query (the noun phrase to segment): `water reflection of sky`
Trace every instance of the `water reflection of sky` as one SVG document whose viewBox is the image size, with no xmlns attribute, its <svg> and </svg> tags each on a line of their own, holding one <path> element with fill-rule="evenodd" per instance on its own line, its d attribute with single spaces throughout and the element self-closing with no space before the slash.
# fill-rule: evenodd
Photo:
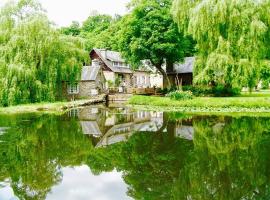
<svg viewBox="0 0 270 200">
<path fill-rule="evenodd" d="M 127 186 L 124 182 L 122 178 L 122 174 L 118 172 L 114 171 L 109 173 L 103 173 L 98 176 L 94 176 L 90 171 L 89 167 L 85 166 L 73 168 L 63 168 L 63 179 L 60 185 L 53 187 L 51 193 L 47 197 L 48 200 L 60 200 L 58 199 L 72 200 L 76 199 L 77 200 L 110 200 L 129 199 L 126 194 L 127 190 Z"/>
<path fill-rule="evenodd" d="M 15 197 L 12 188 L 11 188 L 9 183 L 0 183 L 1 188 L 0 189 L 0 199 L 3 200 L 17 200 L 19 199 Z"/>
<path fill-rule="evenodd" d="M 63 178 L 62 182 L 58 185 L 52 188 L 46 199 L 49 200 L 58 200 L 62 199 L 69 200 L 105 200 L 126 200 L 131 199 L 126 195 L 127 190 L 127 186 L 124 182 L 122 178 L 122 173 L 114 171 L 109 173 L 103 173 L 97 176 L 93 175 L 90 170 L 88 166 L 80 166 L 82 167 L 69 168 L 65 168 L 62 170 L 63 174 Z M 19 200 L 14 195 L 13 191 L 9 184 L 5 184 L 4 188 L 0 188 L 0 200 Z"/>
</svg>

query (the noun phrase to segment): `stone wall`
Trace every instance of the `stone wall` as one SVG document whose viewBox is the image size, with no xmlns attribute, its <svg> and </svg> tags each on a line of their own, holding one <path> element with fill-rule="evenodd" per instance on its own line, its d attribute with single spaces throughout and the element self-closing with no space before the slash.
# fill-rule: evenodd
<svg viewBox="0 0 270 200">
<path fill-rule="evenodd" d="M 79 95 L 77 95 L 81 98 L 85 98 L 93 96 L 92 95 L 92 90 L 95 90 L 96 88 L 96 82 L 94 81 L 83 81 L 79 83 Z"/>
</svg>

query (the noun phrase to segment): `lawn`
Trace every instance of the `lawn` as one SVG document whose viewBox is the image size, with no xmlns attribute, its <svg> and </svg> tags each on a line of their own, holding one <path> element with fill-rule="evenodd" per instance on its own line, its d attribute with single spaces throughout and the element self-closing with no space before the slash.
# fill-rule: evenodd
<svg viewBox="0 0 270 200">
<path fill-rule="evenodd" d="M 64 102 L 46 103 L 42 103 L 30 104 L 22 105 L 7 107 L 0 107 L 0 114 L 9 114 L 28 113 L 39 113 L 37 112 L 48 113 L 61 114 L 66 110 L 73 107 L 79 107 L 90 102 L 89 100 L 77 100 L 79 101 L 68 102 Z"/>
<path fill-rule="evenodd" d="M 248 96 L 244 94 L 242 96 L 236 97 L 196 97 L 191 100 L 172 100 L 166 97 L 160 97 L 138 96 L 134 96 L 129 100 L 129 104 L 134 105 L 146 106 L 151 107 L 154 109 L 171 110 L 191 112 L 255 112 L 253 113 L 261 112 L 265 112 L 270 113 L 270 96 L 255 96 Z"/>
</svg>

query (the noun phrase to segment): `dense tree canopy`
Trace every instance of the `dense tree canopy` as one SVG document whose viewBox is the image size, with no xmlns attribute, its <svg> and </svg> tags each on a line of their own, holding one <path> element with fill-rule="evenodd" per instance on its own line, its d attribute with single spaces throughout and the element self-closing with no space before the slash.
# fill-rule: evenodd
<svg viewBox="0 0 270 200">
<path fill-rule="evenodd" d="M 66 35 L 69 35 L 76 36 L 80 35 L 81 32 L 80 23 L 76 21 L 73 21 L 71 25 L 69 27 L 65 27 L 61 28 L 61 32 Z"/>
<path fill-rule="evenodd" d="M 12 3 L 8 4 L 0 10 L 0 90 L 0 104 L 5 106 L 23 103 L 46 101 L 55 101 L 61 94 L 61 86 L 63 80 L 70 81 L 75 81 L 83 63 L 87 58 L 87 53 L 83 51 L 84 45 L 81 39 L 70 36 L 62 36 L 51 24 L 48 20 L 39 4 L 31 0 L 24 1 L 22 0 L 17 3 Z"/>
<path fill-rule="evenodd" d="M 162 67 L 165 61 L 167 64 L 167 68 L 171 68 L 174 62 L 182 61 L 185 56 L 186 52 L 190 52 L 189 48 L 191 44 L 189 40 L 183 36 L 183 34 L 178 31 L 178 27 L 173 21 L 170 11 L 172 3 L 172 0 L 163 0 L 159 1 L 153 0 L 136 0 L 131 3 L 131 13 L 123 19 L 122 28 L 119 34 L 119 47 L 124 57 L 130 62 L 138 66 L 141 60 L 150 60 L 152 65 L 156 67 L 163 75 L 167 77 L 167 75 Z"/>
<path fill-rule="evenodd" d="M 270 19 L 269 21 L 270 2 L 266 0 L 261 0 L 257 1 L 251 0 L 226 0 L 222 1 L 214 0 L 207 0 L 203 1 L 197 0 L 192 1 L 186 0 L 175 0 L 173 6 L 173 11 L 174 17 L 182 31 L 192 35 L 197 42 L 198 53 L 196 67 L 197 82 L 221 84 L 231 87 L 233 86 L 238 87 L 247 86 L 251 88 L 257 84 L 260 77 L 260 70 L 262 65 L 269 65 L 264 61 L 269 58 L 269 49 Z"/>
<path fill-rule="evenodd" d="M 85 50 L 90 51 L 94 48 L 108 48 L 112 50 L 118 50 L 118 40 L 116 36 L 120 29 L 121 21 L 120 23 L 121 17 L 121 16 L 116 15 L 115 17 L 109 16 L 111 15 L 99 14 L 99 13 L 95 11 L 96 12 L 92 12 L 90 16 L 82 23 L 82 27 L 78 22 L 72 22 L 72 24 L 68 27 L 61 28 L 61 32 L 66 35 L 71 35 L 76 36 L 82 38 L 84 38 L 85 42 Z"/>
</svg>

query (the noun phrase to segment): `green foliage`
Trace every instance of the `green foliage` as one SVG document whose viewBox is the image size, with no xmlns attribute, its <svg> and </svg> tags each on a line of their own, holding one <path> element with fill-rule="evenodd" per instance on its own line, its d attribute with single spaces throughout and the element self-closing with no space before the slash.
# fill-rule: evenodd
<svg viewBox="0 0 270 200">
<path fill-rule="evenodd" d="M 94 48 L 107 48 L 115 50 L 118 50 L 118 39 L 116 35 L 120 28 L 119 29 L 120 21 L 121 17 L 117 16 L 114 17 L 114 18 L 109 15 L 104 15 L 94 12 L 89 16 L 87 20 L 83 22 L 83 26 L 81 28 L 81 32 L 80 36 L 86 39 L 86 48 L 89 52 L 90 51 Z"/>
<path fill-rule="evenodd" d="M 157 109 L 169 111 L 172 110 L 176 110 L 185 112 L 204 113 L 212 112 L 216 113 L 240 113 L 245 114 L 255 112 L 261 113 L 266 112 L 269 116 L 270 105 L 269 96 L 255 97 L 197 97 L 190 100 L 177 101 L 166 97 L 160 97 L 138 96 L 134 96 L 129 100 L 129 104 L 133 105 L 137 105 L 146 106 L 145 108 Z"/>
<path fill-rule="evenodd" d="M 73 82 L 78 78 L 79 72 L 83 63 L 87 58 L 87 53 L 83 51 L 84 47 L 83 39 L 75 38 L 71 36 L 61 36 L 50 23 L 46 16 L 42 12 L 37 9 L 38 5 L 33 1 L 19 1 L 18 3 L 10 4 L 1 9 L 0 22 L 0 101 L 0 105 L 6 106 L 18 104 L 46 101 L 54 101 L 61 98 L 62 90 L 62 81 L 68 81 Z"/>
<path fill-rule="evenodd" d="M 207 0 L 203 1 L 175 0 L 173 6 L 173 10 L 174 18 L 178 24 L 180 29 L 187 34 L 191 34 L 197 42 L 198 55 L 197 57 L 195 75 L 195 81 L 206 84 L 210 82 L 223 85 L 227 87 L 241 87 L 245 86 L 252 88 L 258 84 L 260 76 L 260 71 L 263 64 L 266 60 L 270 58 L 269 50 L 270 20 L 269 16 L 270 2 L 264 0 L 260 1 L 246 0 L 229 0 L 221 1 Z"/>
<path fill-rule="evenodd" d="M 118 75 L 115 79 L 115 82 L 114 83 L 116 87 L 119 87 L 121 83 L 122 82 L 120 77 Z"/>
<path fill-rule="evenodd" d="M 263 82 L 263 87 L 266 89 L 270 88 L 269 87 L 270 81 L 270 62 L 265 62 L 262 67 L 261 70 L 260 77 Z"/>
<path fill-rule="evenodd" d="M 76 36 L 80 35 L 81 29 L 80 31 L 80 26 L 79 22 L 75 21 L 73 21 L 71 25 L 69 27 L 65 27 L 61 28 L 61 32 L 66 35 L 69 35 Z"/>
<path fill-rule="evenodd" d="M 109 28 L 110 25 L 113 20 L 111 16 L 109 15 L 104 15 L 96 13 L 92 13 L 88 18 L 87 20 L 83 22 L 82 31 L 82 32 L 86 34 L 89 33 L 99 33 Z"/>
<path fill-rule="evenodd" d="M 176 100 L 188 100 L 193 98 L 193 95 L 191 91 L 182 91 L 176 90 L 178 91 L 171 92 L 166 95 L 168 97 L 171 99 Z"/>
<path fill-rule="evenodd" d="M 63 175 L 60 169 L 64 167 L 82 165 L 84 160 L 86 160 L 93 147 L 89 140 L 81 131 L 80 123 L 73 119 L 66 119 L 52 115 L 51 116 L 45 115 L 41 116 L 35 115 L 16 115 L 12 116 L 0 116 L 1 126 L 11 127 L 5 135 L 0 135 L 0 140 L 3 141 L 0 145 L 0 182 L 10 178 L 11 186 L 16 196 L 20 199 L 35 199 L 40 200 L 45 199 L 53 186 L 60 183 Z"/>
<path fill-rule="evenodd" d="M 184 37 L 178 30 L 177 24 L 174 23 L 170 12 L 172 0 L 163 0 L 159 1 L 153 0 L 138 0 L 132 2 L 131 7 L 132 10 L 130 14 L 126 16 L 123 21 L 119 35 L 119 47 L 123 56 L 131 63 L 137 67 L 141 64 L 141 60 L 150 60 L 152 65 L 158 69 L 162 74 L 162 75 L 167 77 L 167 75 L 161 66 L 166 61 L 168 69 L 172 68 L 172 64 L 176 62 L 182 61 L 186 54 L 191 54 L 190 47 L 192 43 L 189 39 Z"/>
<path fill-rule="evenodd" d="M 186 91 L 191 91 L 195 96 L 199 97 L 210 96 L 221 97 L 232 96 L 236 96 L 240 94 L 241 90 L 237 88 L 233 88 L 229 87 L 229 88 L 222 85 L 220 85 L 212 87 L 208 86 L 197 85 L 195 86 L 183 86 L 183 90 Z"/>
<path fill-rule="evenodd" d="M 264 117 L 219 117 L 213 116 L 209 117 L 203 116 L 189 117 L 179 113 L 170 113 L 164 112 L 161 126 L 151 127 L 149 131 L 128 132 L 129 138 L 126 142 L 121 142 L 100 148 L 94 148 L 94 144 L 98 143 L 98 138 L 92 138 L 83 134 L 80 122 L 75 119 L 66 116 L 40 115 L 20 115 L 0 116 L 0 127 L 10 127 L 0 137 L 0 182 L 8 181 L 16 196 L 20 199 L 36 199 L 40 200 L 48 198 L 48 193 L 58 192 L 51 189 L 60 184 L 63 178 L 63 168 L 88 165 L 94 175 L 99 175 L 116 170 L 122 173 L 122 177 L 127 185 L 127 195 L 135 199 L 218 199 L 222 200 L 239 199 L 267 199 L 270 195 L 269 187 L 270 183 L 270 155 L 270 118 Z M 99 112 L 99 123 L 105 124 L 109 115 L 121 115 L 130 118 L 124 111 L 119 109 L 109 113 L 107 108 L 105 113 Z M 106 133 L 111 127 L 101 127 L 101 132 Z M 188 126 L 189 135 L 185 130 Z M 143 120 L 144 128 L 147 123 Z M 126 124 L 127 120 L 120 123 Z"/>
<path fill-rule="evenodd" d="M 264 133 L 269 132 L 269 118 L 251 118 L 245 117 L 241 118 L 221 117 L 195 117 L 191 120 L 183 120 L 181 114 L 179 118 L 175 118 L 174 122 L 168 121 L 166 113 L 163 120 L 165 125 L 158 130 L 153 132 L 139 132 L 135 134 L 125 143 L 121 143 L 113 145 L 107 148 L 96 149 L 96 152 L 90 156 L 88 164 L 95 172 L 99 174 L 105 170 L 111 171 L 115 168 L 124 173 L 123 177 L 128 186 L 128 195 L 135 199 L 219 199 L 223 200 L 232 199 L 253 199 L 254 192 L 255 188 L 258 192 L 255 199 L 267 199 L 269 192 L 269 151 L 270 140 L 269 135 Z M 183 126 L 193 126 L 193 141 L 181 138 L 183 135 L 179 137 L 175 137 L 175 130 Z"/>
</svg>

